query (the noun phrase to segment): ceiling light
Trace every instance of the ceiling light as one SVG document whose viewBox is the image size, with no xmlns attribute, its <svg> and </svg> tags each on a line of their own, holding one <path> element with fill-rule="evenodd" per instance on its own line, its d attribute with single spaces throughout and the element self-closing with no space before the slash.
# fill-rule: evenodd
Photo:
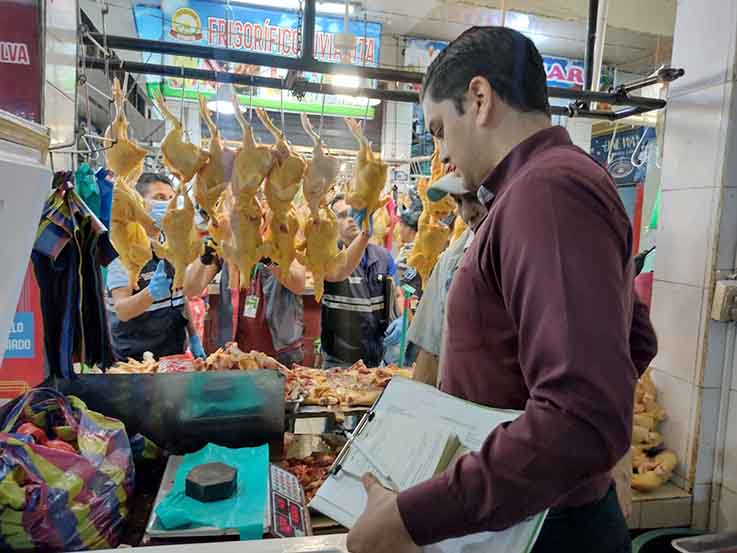
<svg viewBox="0 0 737 553">
<path fill-rule="evenodd" d="M 524 31 L 529 29 L 530 25 L 530 19 L 529 15 L 523 13 L 511 12 L 507 12 L 505 19 L 505 24 L 509 27 L 518 31 Z"/>
</svg>

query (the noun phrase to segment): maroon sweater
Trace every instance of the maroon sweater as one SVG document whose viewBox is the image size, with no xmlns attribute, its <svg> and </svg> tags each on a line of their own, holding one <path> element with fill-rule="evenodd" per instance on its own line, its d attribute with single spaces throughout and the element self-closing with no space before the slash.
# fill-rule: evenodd
<svg viewBox="0 0 737 553">
<path fill-rule="evenodd" d="M 550 507 L 579 506 L 601 499 L 611 484 L 610 470 L 629 448 L 631 436 L 634 388 L 637 377 L 654 357 L 658 345 L 645 308 L 635 300 L 633 289 L 632 233 L 629 220 L 609 173 L 570 141 L 566 129 L 554 127 L 541 131 L 521 143 L 498 165 L 482 185 L 493 195 L 488 215 L 454 277 L 448 300 L 442 383 L 445 392 L 479 404 L 525 411 L 517 420 L 491 431 L 480 452 L 466 455 L 450 471 L 400 494 L 398 502 L 402 517 L 416 544 L 423 545 L 476 532 L 502 530 Z"/>
</svg>

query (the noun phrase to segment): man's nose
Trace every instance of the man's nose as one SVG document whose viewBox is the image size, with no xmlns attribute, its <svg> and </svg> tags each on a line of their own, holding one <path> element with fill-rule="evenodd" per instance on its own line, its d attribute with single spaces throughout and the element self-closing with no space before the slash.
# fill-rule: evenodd
<svg viewBox="0 0 737 553">
<path fill-rule="evenodd" d="M 444 140 L 439 140 L 438 142 L 440 150 L 440 159 L 443 164 L 449 164 L 451 161 L 446 148 Z"/>
</svg>

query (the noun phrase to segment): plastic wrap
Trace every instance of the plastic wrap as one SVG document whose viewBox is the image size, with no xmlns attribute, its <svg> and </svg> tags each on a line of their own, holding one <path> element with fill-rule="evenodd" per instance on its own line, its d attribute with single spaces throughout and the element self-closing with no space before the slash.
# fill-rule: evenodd
<svg viewBox="0 0 737 553">
<path fill-rule="evenodd" d="M 38 388 L 26 394 L 4 413 L 0 443 L 3 453 L 0 459 L 0 551 L 74 551 L 115 547 L 119 544 L 124 522 L 128 513 L 128 500 L 133 492 L 134 468 L 130 444 L 122 423 L 89 410 L 79 398 L 65 397 L 54 389 Z M 37 432 L 36 437 L 15 433 L 23 423 L 31 423 L 43 430 L 45 435 L 56 440 L 48 441 Z M 54 448 L 34 443 L 37 439 L 50 445 L 55 441 L 64 442 L 65 448 Z"/>
<path fill-rule="evenodd" d="M 59 380 L 53 384 L 64 393 L 78 396 L 94 409 L 124 422 L 129 435 L 142 434 L 161 447 L 174 454 L 181 455 L 198 451 L 209 443 L 234 448 L 260 445 L 281 440 L 284 429 L 285 411 L 283 377 L 273 370 L 237 371 L 182 373 L 169 374 L 81 375 L 73 380 Z"/>
</svg>

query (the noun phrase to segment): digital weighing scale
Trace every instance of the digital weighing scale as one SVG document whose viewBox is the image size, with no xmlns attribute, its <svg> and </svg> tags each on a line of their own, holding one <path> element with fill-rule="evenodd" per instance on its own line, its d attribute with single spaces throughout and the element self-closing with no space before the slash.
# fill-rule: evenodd
<svg viewBox="0 0 737 553">
<path fill-rule="evenodd" d="M 311 522 L 303 491 L 297 478 L 287 471 L 270 463 L 268 499 L 265 512 L 264 527 L 264 537 L 279 538 L 298 538 L 312 535 Z M 153 542 L 180 542 L 184 540 L 199 540 L 208 539 L 237 540 L 240 536 L 236 530 L 210 527 L 186 527 L 170 530 L 163 528 L 155 514 L 156 508 L 172 489 L 177 470 L 182 460 L 182 456 L 170 456 L 154 504 L 143 539 L 143 544 L 149 544 Z M 216 501 L 212 507 L 217 508 Z"/>
</svg>

